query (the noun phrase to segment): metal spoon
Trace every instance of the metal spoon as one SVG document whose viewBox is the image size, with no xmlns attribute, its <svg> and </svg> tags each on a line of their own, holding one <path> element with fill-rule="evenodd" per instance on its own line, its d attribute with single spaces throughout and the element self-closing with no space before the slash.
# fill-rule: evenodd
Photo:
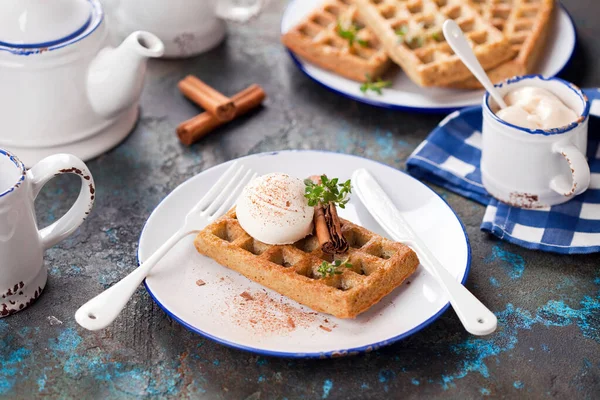
<svg viewBox="0 0 600 400">
<path fill-rule="evenodd" d="M 492 83 L 476 57 L 471 47 L 458 24 L 453 20 L 446 20 L 443 26 L 443 32 L 446 40 L 452 49 L 459 57 L 462 61 L 483 86 L 488 91 L 492 97 L 501 108 L 506 108 L 507 105 L 504 101 L 502 96 Z"/>
</svg>

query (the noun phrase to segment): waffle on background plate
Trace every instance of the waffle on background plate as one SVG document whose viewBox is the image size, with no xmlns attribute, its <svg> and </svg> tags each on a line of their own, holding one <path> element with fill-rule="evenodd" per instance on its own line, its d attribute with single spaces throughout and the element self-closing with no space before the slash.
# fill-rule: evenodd
<svg viewBox="0 0 600 400">
<path fill-rule="evenodd" d="M 554 0 L 469 0 L 472 6 L 476 8 L 483 18 L 501 30 L 508 39 L 516 54 L 515 58 L 494 68 L 487 71 L 489 77 L 495 83 L 516 75 L 523 75 L 533 73 L 543 53 L 547 39 L 554 7 Z M 464 81 L 451 85 L 456 88 L 475 89 L 482 87 L 473 76 Z"/>
<path fill-rule="evenodd" d="M 514 57 L 514 51 L 505 36 L 489 22 L 485 21 L 477 11 L 464 0 L 350 0 L 356 4 L 367 25 L 378 37 L 390 58 L 402 67 L 403 71 L 416 83 L 421 86 L 443 86 L 466 79 L 471 75 L 468 69 L 445 41 L 442 31 L 442 25 L 446 19 L 454 19 L 468 38 L 479 61 L 485 69 L 490 69 Z"/>
<path fill-rule="evenodd" d="M 282 36 L 282 41 L 290 50 L 314 64 L 347 78 L 361 82 L 366 81 L 368 76 L 373 79 L 382 75 L 391 65 L 391 61 L 383 49 L 379 41 L 370 30 L 366 28 L 359 16 L 356 7 L 347 1 L 335 0 L 327 0 L 300 23 L 292 28 Z M 342 37 L 338 28 L 338 24 L 352 35 L 352 39 Z"/>
<path fill-rule="evenodd" d="M 348 259 L 352 268 L 341 267 L 342 274 L 322 278 L 317 270 L 324 260 L 333 261 L 320 250 L 318 240 L 315 236 L 311 236 L 291 245 L 268 245 L 254 239 L 243 230 L 236 217 L 234 208 L 225 215 L 209 225 L 198 234 L 194 242 L 197 251 L 223 265 L 242 274 L 248 278 L 317 311 L 331 314 L 339 318 L 353 318 L 370 308 L 397 287 L 416 270 L 419 261 L 415 253 L 408 247 L 400 243 L 391 241 L 341 218 L 342 230 L 350 245 L 348 253 L 337 257 L 342 260 Z"/>
<path fill-rule="evenodd" d="M 422 86 L 434 86 L 470 89 L 479 89 L 480 85 L 445 42 L 441 29 L 443 22 L 448 18 L 453 19 L 460 25 L 470 41 L 479 60 L 495 83 L 510 77 L 534 72 L 543 51 L 554 6 L 554 0 L 328 0 L 282 37 L 283 43 L 294 52 L 311 62 L 345 77 L 363 82 L 367 74 L 374 78 L 380 76 L 389 68 L 390 58 L 398 64 L 413 81 Z M 369 44 L 365 47 L 355 41 L 352 45 L 338 34 L 338 21 L 355 26 L 358 36 Z"/>
</svg>

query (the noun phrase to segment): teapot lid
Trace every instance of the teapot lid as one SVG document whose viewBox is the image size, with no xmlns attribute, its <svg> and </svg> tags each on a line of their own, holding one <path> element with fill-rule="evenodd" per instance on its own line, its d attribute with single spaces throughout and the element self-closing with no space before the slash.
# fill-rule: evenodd
<svg viewBox="0 0 600 400">
<path fill-rule="evenodd" d="M 84 31 L 89 25 L 93 15 L 93 8 L 90 0 L 1 0 L 0 5 L 0 46 L 19 48 L 28 48 L 49 47 L 70 40 Z"/>
</svg>

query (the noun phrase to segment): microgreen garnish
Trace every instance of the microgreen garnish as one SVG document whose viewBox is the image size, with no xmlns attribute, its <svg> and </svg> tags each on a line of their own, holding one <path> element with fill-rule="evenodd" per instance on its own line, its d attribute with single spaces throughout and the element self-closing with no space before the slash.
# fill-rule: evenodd
<svg viewBox="0 0 600 400">
<path fill-rule="evenodd" d="M 358 39 L 357 36 L 358 28 L 355 24 L 350 24 L 346 30 L 344 28 L 339 20 L 337 24 L 336 30 L 339 36 L 347 40 L 351 47 L 355 41 L 361 46 L 365 47 L 369 44 L 366 40 Z"/>
<path fill-rule="evenodd" d="M 398 37 L 398 43 L 400 44 L 404 43 L 411 48 L 418 48 L 423 46 L 425 41 L 424 41 L 423 37 L 409 35 L 409 29 L 408 25 L 401 25 L 395 32 Z"/>
<path fill-rule="evenodd" d="M 385 81 L 378 77 L 376 81 L 373 81 L 369 75 L 366 75 L 367 81 L 360 85 L 360 92 L 366 93 L 369 89 L 373 91 L 382 96 L 382 89 L 391 87 L 392 83 L 391 81 Z"/>
<path fill-rule="evenodd" d="M 406 38 L 405 42 L 409 48 L 410 47 L 411 49 L 418 48 L 419 48 L 423 46 L 425 41 L 423 37 L 418 36 L 416 37 Z"/>
<path fill-rule="evenodd" d="M 347 260 L 343 262 L 340 260 L 335 260 L 332 264 L 325 261 L 319 266 L 317 270 L 322 277 L 330 277 L 336 275 L 344 273 L 338 269 L 341 267 L 352 268 L 352 264 Z"/>
<path fill-rule="evenodd" d="M 331 203 L 343 209 L 349 200 L 348 197 L 351 192 L 351 181 L 349 180 L 343 183 L 340 183 L 338 178 L 329 179 L 326 175 L 321 175 L 321 184 L 317 184 L 308 178 L 304 181 L 306 186 L 304 195 L 308 200 L 309 206 L 315 206 L 320 203 L 325 205 Z"/>
<path fill-rule="evenodd" d="M 404 37 L 408 32 L 409 29 L 407 25 L 401 25 L 395 32 L 397 36 L 399 36 L 398 40 L 401 42 L 402 40 L 403 42 Z"/>
<path fill-rule="evenodd" d="M 433 33 L 432 32 L 431 36 L 435 41 L 440 42 L 444 40 L 444 38 L 441 33 L 442 32 L 437 31 Z"/>
</svg>

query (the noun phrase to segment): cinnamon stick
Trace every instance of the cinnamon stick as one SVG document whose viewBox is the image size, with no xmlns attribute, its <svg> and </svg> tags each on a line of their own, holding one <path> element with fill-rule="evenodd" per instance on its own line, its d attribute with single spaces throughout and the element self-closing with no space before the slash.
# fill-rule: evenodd
<svg viewBox="0 0 600 400">
<path fill-rule="evenodd" d="M 177 135 L 182 143 L 189 146 L 216 128 L 226 123 L 219 120 L 212 114 L 207 111 L 180 124 L 177 128 Z M 234 103 L 236 111 L 235 117 L 240 116 L 259 106 L 267 95 L 259 85 L 254 84 L 231 97 L 231 99 Z"/>
<path fill-rule="evenodd" d="M 236 116 L 236 108 L 233 101 L 199 79 L 189 74 L 185 79 L 181 80 L 178 84 L 180 91 L 188 98 L 216 117 L 219 121 L 230 121 Z"/>
<path fill-rule="evenodd" d="M 332 245 L 329 229 L 325 215 L 324 207 L 320 204 L 314 207 L 314 215 L 313 219 L 315 228 L 315 233 L 319 242 L 320 247 L 324 252 L 328 254 L 332 254 L 330 245 Z"/>
<path fill-rule="evenodd" d="M 322 251 L 326 254 L 341 254 L 347 252 L 349 247 L 347 241 L 343 235 L 341 229 L 341 225 L 335 204 L 331 203 L 325 204 L 320 203 L 314 207 L 314 215 L 313 219 L 315 227 L 315 233 L 319 242 Z M 320 178 L 316 175 L 309 178 L 316 183 L 320 183 Z"/>
</svg>

